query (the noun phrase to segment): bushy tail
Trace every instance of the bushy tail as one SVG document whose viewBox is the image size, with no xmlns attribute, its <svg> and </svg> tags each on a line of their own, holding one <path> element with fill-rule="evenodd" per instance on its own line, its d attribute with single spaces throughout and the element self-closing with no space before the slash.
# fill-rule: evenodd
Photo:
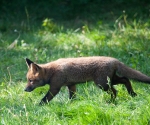
<svg viewBox="0 0 150 125">
<path fill-rule="evenodd" d="M 123 63 L 119 62 L 119 64 L 117 66 L 117 73 L 120 74 L 120 75 L 128 78 L 131 79 L 141 82 L 148 83 L 150 84 L 150 77 L 149 77 L 142 73 L 136 70 L 130 68 L 124 65 Z"/>
</svg>

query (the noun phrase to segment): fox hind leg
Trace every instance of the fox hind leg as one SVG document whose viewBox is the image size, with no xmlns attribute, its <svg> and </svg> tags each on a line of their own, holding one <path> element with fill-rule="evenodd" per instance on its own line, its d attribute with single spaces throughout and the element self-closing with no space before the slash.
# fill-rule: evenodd
<svg viewBox="0 0 150 125">
<path fill-rule="evenodd" d="M 117 91 L 113 86 L 112 84 L 111 86 L 111 99 L 114 100 L 115 99 L 117 95 Z"/>
<path fill-rule="evenodd" d="M 108 83 L 109 81 L 107 81 L 107 78 L 99 78 L 95 80 L 94 81 L 97 86 L 100 86 L 98 87 L 105 91 L 107 91 L 110 95 L 111 93 L 111 100 L 114 101 L 117 95 L 117 90 L 112 86 L 114 85 L 113 82 L 112 78 L 110 78 L 110 84 Z"/>
<path fill-rule="evenodd" d="M 114 75 L 112 81 L 112 85 L 123 84 L 124 84 L 129 94 L 133 97 L 137 95 L 133 90 L 131 83 L 128 78 L 124 77 L 120 77 L 116 75 Z"/>
<path fill-rule="evenodd" d="M 109 84 L 108 86 L 107 81 L 103 80 L 96 80 L 94 81 L 97 86 L 101 89 L 105 91 L 108 91 L 109 89 Z"/>
<path fill-rule="evenodd" d="M 94 80 L 95 84 L 101 89 L 111 94 L 111 99 L 113 99 L 114 100 L 116 96 L 116 92 L 115 88 L 112 87 L 114 86 L 108 85 L 108 83 L 107 78 L 98 78 Z"/>
</svg>

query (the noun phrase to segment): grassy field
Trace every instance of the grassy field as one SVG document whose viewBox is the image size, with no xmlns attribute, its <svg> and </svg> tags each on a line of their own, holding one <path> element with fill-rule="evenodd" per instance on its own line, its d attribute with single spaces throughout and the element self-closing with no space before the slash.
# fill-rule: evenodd
<svg viewBox="0 0 150 125">
<path fill-rule="evenodd" d="M 29 93 L 24 92 L 24 89 L 27 82 L 26 77 L 27 67 L 25 61 L 26 57 L 38 63 L 44 63 L 55 60 L 59 58 L 86 56 L 109 56 L 114 57 L 125 63 L 125 64 L 150 76 L 150 46 L 150 21 L 146 18 L 134 18 L 134 16 L 128 19 L 127 15 L 130 14 L 124 11 L 117 15 L 113 15 L 110 22 L 110 17 L 105 20 L 103 19 L 85 20 L 86 19 L 65 20 L 60 22 L 47 18 L 42 22 L 35 25 L 30 24 L 30 20 L 27 21 L 26 25 L 13 23 L 9 30 L 5 30 L 1 25 L 0 40 L 0 124 L 3 125 L 77 125 L 150 125 L 150 94 L 149 96 L 150 86 L 145 84 L 131 81 L 135 91 L 138 95 L 132 99 L 123 85 L 115 86 L 118 91 L 118 96 L 114 102 L 110 102 L 110 95 L 97 88 L 92 82 L 77 85 L 77 96 L 75 100 L 70 101 L 68 98 L 68 91 L 66 87 L 63 87 L 58 95 L 51 101 L 47 105 L 39 106 L 40 99 L 44 96 L 48 89 L 48 86 L 35 89 L 33 92 Z M 15 31 L 15 26 L 20 29 Z M 9 27 L 6 21 L 5 27 Z M 105 14 L 105 16 L 111 16 L 106 14 Z"/>
</svg>

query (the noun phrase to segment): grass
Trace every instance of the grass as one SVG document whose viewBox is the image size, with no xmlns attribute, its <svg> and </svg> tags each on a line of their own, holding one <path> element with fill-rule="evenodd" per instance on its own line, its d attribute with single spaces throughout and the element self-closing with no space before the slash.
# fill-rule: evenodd
<svg viewBox="0 0 150 125">
<path fill-rule="evenodd" d="M 64 21 L 59 25 L 53 20 L 45 19 L 42 26 L 37 28 L 30 27 L 30 30 L 21 30 L 19 39 L 17 39 L 18 35 L 18 32 L 7 31 L 0 34 L 0 112 L 0 124 L 5 125 L 36 125 L 42 125 L 40 124 L 49 125 L 49 124 L 56 125 L 100 125 L 98 124 L 107 125 L 109 124 L 114 125 L 146 125 L 150 124 L 150 95 L 149 97 L 150 86 L 145 84 L 132 81 L 133 86 L 138 95 L 138 96 L 134 98 L 130 97 L 122 84 L 116 87 L 118 91 L 118 96 L 114 102 L 110 102 L 110 95 L 99 89 L 91 82 L 84 84 L 77 85 L 77 96 L 75 100 L 71 101 L 68 98 L 68 91 L 64 86 L 60 92 L 48 105 L 40 106 L 38 104 L 48 89 L 48 86 L 38 88 L 31 93 L 27 93 L 23 91 L 26 84 L 26 77 L 27 67 L 24 58 L 27 57 L 39 63 L 45 63 L 59 58 L 68 57 L 91 56 L 111 56 L 117 58 L 125 64 L 150 76 L 149 70 L 150 54 L 149 42 L 150 38 L 150 33 L 149 29 L 150 25 L 149 20 L 144 20 L 131 18 L 131 19 L 126 18 L 126 12 L 117 17 L 113 17 L 115 20 L 111 22 L 104 22 L 103 20 L 99 20 L 95 23 L 89 23 L 83 20 L 77 20 L 68 22 Z M 7 47 L 11 45 L 15 39 L 17 43 L 9 49 Z M 70 28 L 71 25 L 74 28 Z"/>
</svg>

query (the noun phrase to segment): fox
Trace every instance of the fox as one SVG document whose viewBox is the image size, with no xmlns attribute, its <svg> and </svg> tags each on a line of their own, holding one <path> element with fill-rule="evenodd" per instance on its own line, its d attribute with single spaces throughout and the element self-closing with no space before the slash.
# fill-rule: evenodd
<svg viewBox="0 0 150 125">
<path fill-rule="evenodd" d="M 132 87 L 131 82 L 128 80 L 133 80 L 138 82 L 150 84 L 150 77 L 144 74 L 137 70 L 131 68 L 127 66 L 122 62 L 117 59 L 112 57 L 102 56 L 93 56 L 92 57 L 88 57 L 66 58 L 60 58 L 60 59 L 43 64 L 38 64 L 34 62 L 27 58 L 25 59 L 28 69 L 26 77 L 27 77 L 27 84 L 24 90 L 27 92 L 31 92 L 32 91 L 36 88 L 47 84 L 50 86 L 48 91 L 46 95 L 44 96 L 39 104 L 45 104 L 47 103 L 54 98 L 56 94 L 58 94 L 62 86 L 67 86 L 69 91 L 69 99 L 71 99 L 75 98 L 76 92 L 76 84 L 89 82 L 90 81 L 94 81 L 94 82 L 98 87 L 104 91 L 108 92 L 111 91 L 111 98 L 115 99 L 117 95 L 117 91 L 114 87 L 114 85 L 123 84 L 126 88 L 128 93 L 133 97 L 137 95 L 134 91 Z M 108 85 L 108 77 L 110 82 Z"/>
</svg>

